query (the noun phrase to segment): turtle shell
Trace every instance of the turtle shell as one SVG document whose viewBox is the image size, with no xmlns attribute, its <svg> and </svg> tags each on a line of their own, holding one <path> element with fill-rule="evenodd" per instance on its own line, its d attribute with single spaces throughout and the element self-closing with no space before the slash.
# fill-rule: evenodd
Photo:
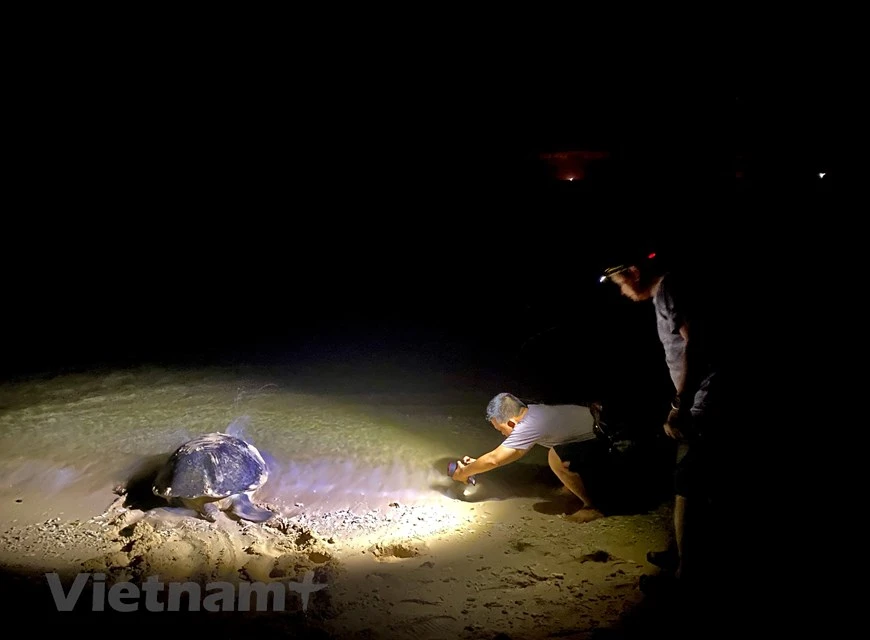
<svg viewBox="0 0 870 640">
<path fill-rule="evenodd" d="M 255 490 L 264 484 L 268 477 L 267 465 L 256 448 L 243 440 L 223 433 L 211 433 L 193 439 L 180 446 L 171 456 L 155 477 L 153 493 L 167 499 L 176 498 L 195 499 L 204 497 L 217 499 L 244 492 Z"/>
</svg>

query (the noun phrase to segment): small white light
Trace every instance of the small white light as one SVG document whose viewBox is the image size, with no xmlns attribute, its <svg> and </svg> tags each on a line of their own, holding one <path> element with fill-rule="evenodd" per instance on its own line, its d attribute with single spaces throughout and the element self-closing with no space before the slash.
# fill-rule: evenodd
<svg viewBox="0 0 870 640">
<path fill-rule="evenodd" d="M 824 172 L 820 172 L 819 175 L 820 178 L 822 178 L 827 174 Z"/>
<path fill-rule="evenodd" d="M 573 177 L 569 177 L 568 180 L 569 181 L 573 181 L 574 179 Z"/>
</svg>

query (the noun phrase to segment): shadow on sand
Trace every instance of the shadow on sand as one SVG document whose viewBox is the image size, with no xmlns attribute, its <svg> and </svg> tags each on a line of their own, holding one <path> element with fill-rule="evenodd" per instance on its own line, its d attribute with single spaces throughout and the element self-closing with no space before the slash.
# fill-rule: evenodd
<svg viewBox="0 0 870 640">
<path fill-rule="evenodd" d="M 587 453 L 582 462 L 582 477 L 597 506 L 608 515 L 625 515 L 649 512 L 672 498 L 671 487 L 671 449 L 649 448 L 615 455 L 598 441 L 590 441 L 586 449 Z M 566 492 L 561 482 L 547 465 L 526 463 L 519 461 L 493 470 L 479 477 L 475 486 L 456 482 L 447 485 L 433 484 L 431 488 L 449 497 L 470 502 L 477 502 L 515 498 L 541 498 L 540 502 L 533 504 L 534 511 L 548 515 L 569 514 L 581 507 L 579 499 Z M 454 459 L 443 458 L 436 461 L 433 466 L 446 477 L 448 466 Z"/>
<path fill-rule="evenodd" d="M 135 467 L 130 470 L 127 480 L 122 490 L 126 491 L 123 507 L 143 511 L 147 511 L 157 508 L 169 506 L 166 500 L 154 494 L 152 488 L 157 474 L 171 456 L 171 452 L 146 457 L 137 463 Z"/>
</svg>

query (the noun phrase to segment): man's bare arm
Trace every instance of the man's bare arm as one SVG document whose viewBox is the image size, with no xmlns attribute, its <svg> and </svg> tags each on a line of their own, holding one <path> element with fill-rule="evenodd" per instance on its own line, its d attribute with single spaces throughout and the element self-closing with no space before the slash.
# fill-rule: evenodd
<svg viewBox="0 0 870 640">
<path fill-rule="evenodd" d="M 698 368 L 694 363 L 693 353 L 695 347 L 690 338 L 689 324 L 684 322 L 680 328 L 680 333 L 685 341 L 685 347 L 682 359 L 682 376 L 676 383 L 676 392 L 675 400 L 664 426 L 665 434 L 672 438 L 679 439 L 685 438 L 680 426 L 682 421 L 689 414 L 699 382 L 696 375 Z"/>
<path fill-rule="evenodd" d="M 529 450 L 515 449 L 499 445 L 497 448 L 483 455 L 466 465 L 459 461 L 457 471 L 453 474 L 453 479 L 465 483 L 469 476 L 487 472 L 504 465 L 514 462 L 524 456 Z"/>
</svg>

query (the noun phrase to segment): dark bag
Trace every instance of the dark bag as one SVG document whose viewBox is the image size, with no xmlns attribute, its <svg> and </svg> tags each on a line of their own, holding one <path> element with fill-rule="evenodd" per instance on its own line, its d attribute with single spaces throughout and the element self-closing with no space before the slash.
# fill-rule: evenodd
<svg viewBox="0 0 870 640">
<path fill-rule="evenodd" d="M 630 413 L 606 410 L 600 402 L 593 402 L 588 406 L 593 418 L 593 430 L 597 438 L 606 444 L 609 454 L 619 454 L 656 447 L 664 434 L 660 428 L 653 428 L 654 420 Z"/>
<path fill-rule="evenodd" d="M 619 433 L 617 429 L 613 428 L 606 422 L 602 418 L 603 408 L 601 404 L 597 402 L 593 402 L 589 407 L 593 420 L 593 430 L 597 438 L 607 446 L 608 455 L 624 449 L 630 443 L 619 438 Z"/>
</svg>

